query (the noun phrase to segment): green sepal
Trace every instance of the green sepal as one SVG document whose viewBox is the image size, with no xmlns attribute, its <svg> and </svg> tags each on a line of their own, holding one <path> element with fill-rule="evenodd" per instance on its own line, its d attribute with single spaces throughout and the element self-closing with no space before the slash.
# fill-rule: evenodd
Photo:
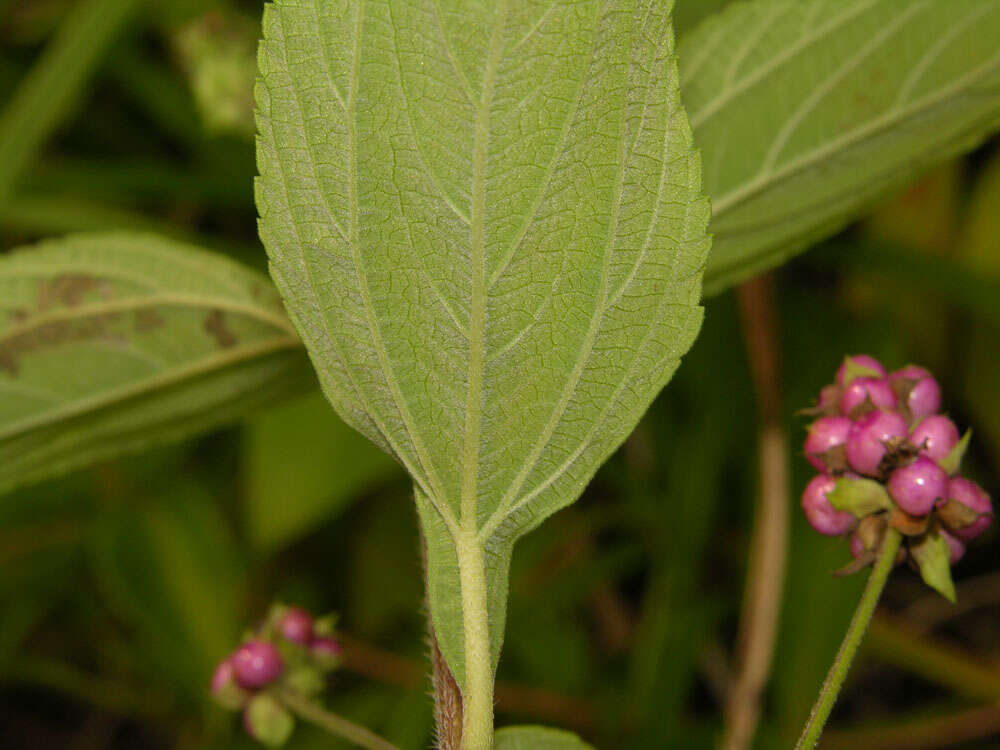
<svg viewBox="0 0 1000 750">
<path fill-rule="evenodd" d="M 853 479 L 841 478 L 836 483 L 833 489 L 827 493 L 827 498 L 836 510 L 849 512 L 859 518 L 863 518 L 879 511 L 891 509 L 893 504 L 884 486 L 875 480 L 862 478 Z"/>
<path fill-rule="evenodd" d="M 950 551 L 946 539 L 938 532 L 931 532 L 918 542 L 911 543 L 910 552 L 919 569 L 922 578 L 926 584 L 937 591 L 949 601 L 955 604 L 956 594 L 950 568 Z"/>
<path fill-rule="evenodd" d="M 877 369 L 856 363 L 853 357 L 847 356 L 844 360 L 844 377 L 842 386 L 847 387 L 855 378 L 862 377 L 870 377 L 877 378 L 881 377 L 881 373 Z"/>
<path fill-rule="evenodd" d="M 273 697 L 266 693 L 260 693 L 252 698 L 246 709 L 246 722 L 252 737 L 263 744 L 273 747 L 283 746 L 288 740 L 293 732 L 295 723 L 292 714 Z"/>
<path fill-rule="evenodd" d="M 972 430 L 968 429 L 959 441 L 947 455 L 938 462 L 941 467 L 950 476 L 957 474 L 968 445 L 971 438 Z"/>
<path fill-rule="evenodd" d="M 288 672 L 283 681 L 285 685 L 306 697 L 312 697 L 321 693 L 326 685 L 322 670 L 312 665 L 303 665 Z"/>
</svg>

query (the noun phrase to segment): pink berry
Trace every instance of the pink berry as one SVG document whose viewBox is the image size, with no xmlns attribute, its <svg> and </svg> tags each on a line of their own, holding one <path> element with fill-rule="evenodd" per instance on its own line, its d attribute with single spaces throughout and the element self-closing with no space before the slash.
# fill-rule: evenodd
<svg viewBox="0 0 1000 750">
<path fill-rule="evenodd" d="M 810 425 L 804 445 L 804 451 L 809 462 L 820 472 L 825 472 L 837 467 L 829 466 L 825 457 L 828 452 L 840 446 L 845 446 L 852 423 L 848 418 L 840 416 L 829 416 L 819 418 Z"/>
<path fill-rule="evenodd" d="M 963 557 L 966 549 L 965 544 L 949 532 L 942 529 L 939 533 L 945 540 L 949 549 L 949 564 L 953 565 Z"/>
<path fill-rule="evenodd" d="M 880 462 L 887 452 L 886 442 L 894 438 L 904 439 L 907 435 L 907 427 L 905 419 L 894 411 L 873 411 L 854 422 L 849 433 L 846 452 L 849 465 L 858 473 L 870 476 L 877 476 Z"/>
<path fill-rule="evenodd" d="M 237 682 L 233 663 L 231 658 L 227 658 L 218 665 L 212 675 L 210 688 L 212 696 L 219 704 L 228 709 L 235 710 L 243 706 L 248 696 L 246 692 Z"/>
<path fill-rule="evenodd" d="M 846 384 L 847 372 L 849 364 L 855 367 L 863 367 L 875 371 L 878 377 L 885 377 L 887 371 L 882 364 L 874 358 L 868 355 L 862 354 L 845 357 L 844 361 L 838 369 L 836 375 L 836 383 L 842 386 Z"/>
<path fill-rule="evenodd" d="M 320 666 L 330 668 L 339 665 L 342 658 L 343 650 L 341 644 L 333 638 L 327 637 L 318 637 L 313 639 L 310 645 L 310 652 Z"/>
<path fill-rule="evenodd" d="M 948 476 L 932 459 L 920 455 L 911 465 L 898 468 L 892 473 L 887 485 L 889 493 L 898 506 L 905 512 L 915 516 L 923 516 L 931 510 L 936 500 L 945 496 L 948 485 Z"/>
<path fill-rule="evenodd" d="M 298 607 L 291 607 L 284 612 L 277 621 L 277 631 L 287 640 L 304 646 L 309 644 L 313 636 L 313 617 L 305 610 Z"/>
<path fill-rule="evenodd" d="M 919 449 L 921 454 L 927 456 L 936 461 L 944 459 L 958 443 L 960 436 L 957 428 L 951 420 L 942 415 L 932 415 L 924 418 L 918 423 L 910 435 L 909 441 Z"/>
<path fill-rule="evenodd" d="M 887 380 L 879 378 L 858 377 L 852 380 L 844 389 L 840 403 L 840 409 L 841 413 L 848 416 L 858 407 L 866 403 L 876 408 L 887 409 L 894 409 L 898 403 L 898 399 Z"/>
<path fill-rule="evenodd" d="M 947 498 L 962 504 L 979 514 L 979 518 L 971 525 L 953 532 L 960 539 L 969 541 L 980 535 L 991 524 L 994 514 L 990 497 L 979 485 L 972 481 L 962 477 L 954 477 L 949 480 L 946 494 Z"/>
<path fill-rule="evenodd" d="M 249 641 L 241 646 L 234 654 L 231 660 L 233 665 L 236 678 L 240 685 L 249 689 L 257 689 L 265 686 L 276 680 L 281 674 L 283 670 L 283 664 L 280 654 L 274 645 L 265 641 Z"/>
<path fill-rule="evenodd" d="M 941 391 L 938 383 L 927 370 L 915 365 L 909 365 L 892 373 L 888 377 L 889 382 L 897 388 L 897 392 L 904 401 L 912 418 L 917 419 L 933 414 L 940 409 L 941 401 Z M 910 389 L 902 391 L 904 386 L 900 381 L 907 381 Z"/>
<path fill-rule="evenodd" d="M 803 510 L 810 525 L 819 533 L 830 536 L 836 536 L 844 533 L 854 524 L 854 516 L 850 513 L 834 509 L 827 498 L 827 493 L 833 489 L 838 479 L 829 475 L 821 474 L 811 480 L 804 490 L 801 501 Z"/>
</svg>

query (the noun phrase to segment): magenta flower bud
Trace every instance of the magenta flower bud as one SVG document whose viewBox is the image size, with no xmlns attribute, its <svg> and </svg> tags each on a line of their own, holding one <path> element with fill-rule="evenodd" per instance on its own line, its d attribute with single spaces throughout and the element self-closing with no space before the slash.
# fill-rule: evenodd
<svg viewBox="0 0 1000 750">
<path fill-rule="evenodd" d="M 309 644 L 313 636 L 313 617 L 305 610 L 298 607 L 290 607 L 282 614 L 276 623 L 277 631 L 288 641 L 305 646 Z"/>
<path fill-rule="evenodd" d="M 342 660 L 343 650 L 341 645 L 336 639 L 329 637 L 319 637 L 314 638 L 310 646 L 310 652 L 318 665 L 327 669 L 331 669 L 339 665 Z"/>
<path fill-rule="evenodd" d="M 801 501 L 802 507 L 808 521 L 813 528 L 822 535 L 835 536 L 845 533 L 854 523 L 854 516 L 850 513 L 834 509 L 827 498 L 827 493 L 833 489 L 837 480 L 834 476 L 822 474 L 813 478 L 804 490 Z"/>
<path fill-rule="evenodd" d="M 948 455 L 958 442 L 960 438 L 958 430 L 953 421 L 942 415 L 932 415 L 924 418 L 918 423 L 910 435 L 909 441 L 918 448 L 921 454 L 927 456 L 936 461 L 940 461 Z"/>
<path fill-rule="evenodd" d="M 965 541 L 969 541 L 979 536 L 992 522 L 994 513 L 989 495 L 975 482 L 961 477 L 954 477 L 949 480 L 946 495 L 948 499 L 953 500 L 967 507 L 980 515 L 978 519 L 969 526 L 952 531 L 958 538 Z"/>
<path fill-rule="evenodd" d="M 849 366 L 867 368 L 878 373 L 877 377 L 885 377 L 887 371 L 882 364 L 874 358 L 868 355 L 862 354 L 847 356 L 844 361 L 837 370 L 836 377 L 836 383 L 841 386 L 845 385 Z"/>
<path fill-rule="evenodd" d="M 237 710 L 245 704 L 248 694 L 237 682 L 233 663 L 231 658 L 227 658 L 218 665 L 212 675 L 210 688 L 212 696 L 220 705 L 231 710 Z"/>
<path fill-rule="evenodd" d="M 908 365 L 888 375 L 888 380 L 894 387 L 908 409 L 912 418 L 917 419 L 933 414 L 940 409 L 941 401 L 941 393 L 939 384 L 926 369 L 915 365 Z M 909 386 L 907 391 L 907 382 Z"/>
<path fill-rule="evenodd" d="M 854 379 L 844 389 L 840 403 L 840 410 L 842 414 L 850 416 L 855 409 L 867 403 L 876 408 L 883 409 L 894 409 L 898 404 L 898 398 L 887 380 L 877 378 L 858 377 Z"/>
<path fill-rule="evenodd" d="M 281 675 L 284 666 L 279 652 L 273 644 L 265 641 L 249 641 L 241 646 L 231 658 L 237 682 L 242 686 L 249 689 L 258 689 L 272 683 Z"/>
<path fill-rule="evenodd" d="M 949 549 L 949 564 L 953 565 L 963 557 L 966 551 L 965 544 L 948 531 L 941 529 L 939 532 L 946 542 Z"/>
<path fill-rule="evenodd" d="M 887 452 L 886 442 L 894 438 L 903 439 L 907 437 L 907 425 L 905 419 L 894 411 L 873 411 L 853 423 L 848 438 L 846 452 L 849 465 L 858 473 L 870 476 L 877 476 L 880 462 Z"/>
<path fill-rule="evenodd" d="M 898 468 L 892 474 L 887 484 L 887 488 L 891 497 L 902 510 L 914 516 L 924 516 L 931 510 L 937 500 L 947 495 L 948 477 L 944 470 L 928 457 L 920 456 L 910 465 Z"/>
<path fill-rule="evenodd" d="M 834 449 L 846 445 L 852 423 L 848 418 L 841 416 L 829 416 L 819 418 L 808 427 L 808 434 L 804 443 L 804 451 L 807 458 L 817 471 L 825 472 L 841 467 L 829 465 L 829 452 Z"/>
</svg>

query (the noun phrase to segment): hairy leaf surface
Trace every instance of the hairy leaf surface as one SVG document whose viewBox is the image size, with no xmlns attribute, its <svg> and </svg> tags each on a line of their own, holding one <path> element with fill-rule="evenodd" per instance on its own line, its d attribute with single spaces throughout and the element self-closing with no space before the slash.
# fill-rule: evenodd
<svg viewBox="0 0 1000 750">
<path fill-rule="evenodd" d="M 260 227 L 276 282 L 312 357 L 327 396 L 345 420 L 396 457 L 412 475 L 427 544 L 430 605 L 436 637 L 460 685 L 465 676 L 463 620 L 470 588 L 461 584 L 462 560 L 486 575 L 492 664 L 500 651 L 509 556 L 514 540 L 577 497 L 602 461 L 620 444 L 676 367 L 701 325 L 700 280 L 709 243 L 705 231 L 709 205 L 699 194 L 700 166 L 680 102 L 668 4 L 659 1 L 442 3 L 431 0 L 368 2 L 281 0 L 266 7 L 257 94 Z"/>
<path fill-rule="evenodd" d="M 308 383 L 308 364 L 274 289 L 264 277 L 222 257 L 152 235 L 113 233 L 76 236 L 14 251 L 0 258 L 0 492 L 128 451 L 194 433 L 242 415 Z"/>
<path fill-rule="evenodd" d="M 755 272 L 774 265 L 844 226 L 877 200 L 899 188 L 935 164 L 974 147 L 1000 125 L 1000 0 L 758 0 L 733 4 L 686 36 L 679 52 L 685 102 L 704 161 L 704 186 L 713 203 L 713 250 L 705 281 L 707 292 L 719 291 Z"/>
</svg>

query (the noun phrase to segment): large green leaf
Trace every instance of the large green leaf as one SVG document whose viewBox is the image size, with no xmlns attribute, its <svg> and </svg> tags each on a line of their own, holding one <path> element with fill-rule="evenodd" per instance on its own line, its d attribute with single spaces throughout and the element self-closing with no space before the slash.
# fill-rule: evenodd
<svg viewBox="0 0 1000 750">
<path fill-rule="evenodd" d="M 219 256 L 150 235 L 118 233 L 82 235 L 38 245 L 0 257 L 0 492 L 106 458 L 193 433 L 238 417 L 308 383 L 308 367 L 295 334 L 268 279 Z"/>
<path fill-rule="evenodd" d="M 698 146 L 704 154 L 705 188 L 713 202 L 713 252 L 705 280 L 707 292 L 717 291 L 782 260 L 845 225 L 877 199 L 901 187 L 928 168 L 978 144 L 1000 124 L 1000 0 L 755 0 L 731 5 L 686 36 L 679 53 L 685 98 Z"/>
<path fill-rule="evenodd" d="M 398 458 L 412 476 L 427 545 L 429 602 L 436 637 L 462 690 L 494 669 L 502 638 L 508 564 L 514 540 L 575 499 L 602 461 L 618 446 L 672 373 L 700 328 L 700 274 L 709 244 L 705 231 L 709 206 L 699 193 L 700 168 L 680 100 L 667 2 L 555 2 L 441 3 L 419 0 L 368 3 L 283 0 L 266 9 L 257 94 L 260 227 L 278 286 L 317 368 L 325 393 L 345 420 Z"/>
</svg>

